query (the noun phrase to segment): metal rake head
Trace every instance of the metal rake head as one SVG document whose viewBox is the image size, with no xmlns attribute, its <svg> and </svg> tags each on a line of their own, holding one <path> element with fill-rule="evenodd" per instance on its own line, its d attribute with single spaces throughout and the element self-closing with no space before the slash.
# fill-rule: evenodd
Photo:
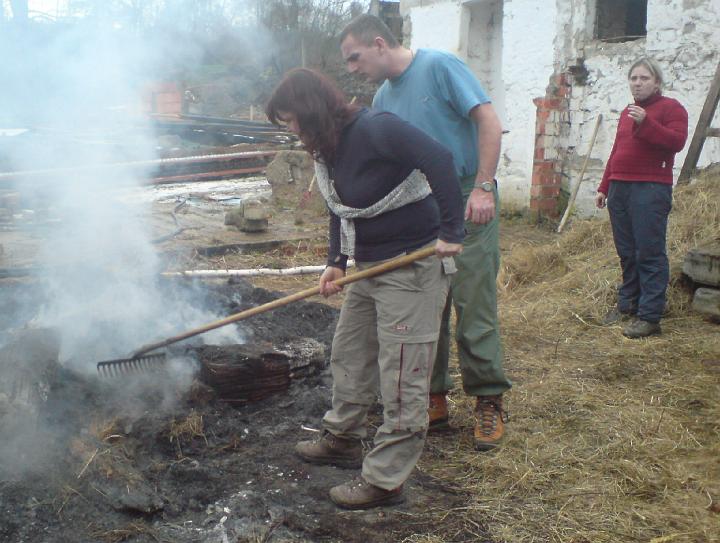
<svg viewBox="0 0 720 543">
<path fill-rule="evenodd" d="M 133 374 L 139 374 L 161 370 L 165 366 L 166 358 L 165 352 L 158 354 L 151 354 L 132 358 L 104 361 L 97 363 L 97 371 L 101 377 L 118 377 Z"/>
</svg>

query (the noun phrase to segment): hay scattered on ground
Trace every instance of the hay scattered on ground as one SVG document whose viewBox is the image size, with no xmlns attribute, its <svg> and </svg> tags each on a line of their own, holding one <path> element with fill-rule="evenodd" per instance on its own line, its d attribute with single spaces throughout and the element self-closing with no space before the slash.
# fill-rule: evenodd
<svg viewBox="0 0 720 543">
<path fill-rule="evenodd" d="M 182 448 L 183 444 L 191 442 L 195 439 L 202 439 L 207 446 L 207 438 L 204 432 L 204 424 L 202 415 L 192 409 L 190 414 L 182 420 L 173 420 L 170 425 L 168 435 L 170 442 L 175 444 L 177 448 L 178 459 L 183 457 Z"/>
<path fill-rule="evenodd" d="M 607 221 L 576 221 L 569 231 L 542 244 L 517 244 L 504 260 L 500 278 L 500 310 L 506 354 L 506 369 L 515 382 L 508 399 L 511 419 L 505 445 L 496 453 L 482 454 L 471 451 L 472 402 L 459 391 L 453 395 L 452 423 L 461 430 L 456 439 L 432 438 L 420 468 L 459 487 L 468 494 L 468 517 L 486 519 L 495 541 L 592 543 L 611 542 L 720 542 L 720 338 L 720 328 L 689 312 L 691 293 L 679 276 L 687 250 L 720 237 L 720 174 L 677 189 L 668 232 L 668 247 L 672 278 L 662 336 L 639 340 L 624 339 L 620 326 L 600 327 L 600 319 L 613 306 L 620 271 Z"/>
<path fill-rule="evenodd" d="M 459 430 L 454 435 L 430 437 L 418 469 L 438 487 L 437 507 L 429 509 L 423 518 L 407 518 L 408 525 L 417 526 L 417 534 L 405 541 L 416 543 L 467 541 L 522 543 L 703 543 L 720 542 L 720 328 L 689 311 L 691 293 L 681 279 L 682 262 L 689 249 L 720 238 L 720 171 L 703 174 L 695 185 L 676 188 L 668 235 L 671 281 L 662 336 L 639 340 L 624 339 L 620 326 L 600 327 L 599 321 L 615 302 L 615 288 L 621 276 L 608 222 L 576 220 L 561 236 L 529 225 L 505 224 L 503 268 L 498 279 L 500 312 L 508 372 L 515 386 L 507 396 L 510 419 L 507 437 L 500 451 L 477 454 L 471 445 L 472 403 L 459 388 L 451 396 L 451 423 Z M 314 241 L 260 255 L 230 255 L 225 262 L 208 262 L 209 267 L 268 267 L 270 261 L 285 267 L 323 263 L 324 231 Z M 292 292 L 315 285 L 317 276 L 251 278 L 255 286 Z M 467 506 L 450 510 L 444 506 L 445 492 L 466 494 Z M 332 297 L 327 301 L 338 306 L 343 297 Z"/>
</svg>

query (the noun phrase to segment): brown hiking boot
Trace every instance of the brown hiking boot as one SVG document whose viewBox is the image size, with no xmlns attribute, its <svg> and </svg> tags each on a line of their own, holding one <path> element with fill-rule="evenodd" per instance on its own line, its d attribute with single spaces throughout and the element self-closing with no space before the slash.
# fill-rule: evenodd
<svg viewBox="0 0 720 543">
<path fill-rule="evenodd" d="M 476 421 L 474 431 L 474 437 L 476 449 L 481 450 L 490 450 L 498 446 L 504 434 L 504 426 L 508 419 L 507 412 L 503 410 L 503 404 L 502 395 L 497 395 L 493 396 L 478 396 L 476 401 L 475 416 Z"/>
<path fill-rule="evenodd" d="M 438 432 L 450 429 L 450 426 L 448 420 L 448 407 L 446 394 L 442 393 L 440 394 L 430 394 L 429 399 L 429 406 L 428 410 L 429 420 L 428 432 Z"/>
<path fill-rule="evenodd" d="M 361 441 L 358 439 L 346 439 L 338 437 L 327 431 L 318 439 L 313 441 L 303 441 L 296 444 L 295 451 L 298 456 L 309 463 L 325 465 L 332 465 L 344 468 L 360 468 L 363 462 Z"/>
<path fill-rule="evenodd" d="M 652 335 L 661 334 L 661 327 L 659 323 L 654 323 L 637 318 L 624 327 L 622 332 L 624 336 L 633 339 L 647 337 Z"/>
<path fill-rule="evenodd" d="M 330 491 L 330 496 L 332 501 L 341 508 L 354 510 L 361 509 L 366 509 L 374 507 L 392 505 L 402 503 L 405 499 L 402 486 L 392 490 L 386 490 L 375 486 L 365 481 L 361 476 L 353 480 L 332 488 Z"/>
</svg>

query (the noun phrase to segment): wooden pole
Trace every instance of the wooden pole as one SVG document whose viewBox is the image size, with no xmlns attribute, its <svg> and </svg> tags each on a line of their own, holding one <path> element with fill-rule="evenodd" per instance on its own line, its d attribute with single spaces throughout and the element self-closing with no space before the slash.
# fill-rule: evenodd
<svg viewBox="0 0 720 543">
<path fill-rule="evenodd" d="M 602 114 L 598 114 L 586 156 L 581 169 L 578 180 L 573 188 L 565 211 L 557 230 L 558 234 L 561 232 L 571 212 L 586 170 L 589 160 L 596 138 L 597 134 L 602 118 Z"/>
<path fill-rule="evenodd" d="M 678 184 L 687 184 L 693 174 L 700 156 L 706 137 L 713 137 L 717 135 L 715 129 L 709 128 L 720 99 L 720 63 L 718 63 L 715 75 L 710 87 L 707 97 L 699 117 L 697 125 L 677 181 Z"/>
</svg>

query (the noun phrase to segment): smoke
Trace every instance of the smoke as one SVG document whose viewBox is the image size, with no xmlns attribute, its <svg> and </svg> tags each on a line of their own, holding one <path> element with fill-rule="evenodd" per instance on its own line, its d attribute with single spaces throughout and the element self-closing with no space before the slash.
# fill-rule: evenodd
<svg viewBox="0 0 720 543">
<path fill-rule="evenodd" d="M 169 299 L 159 291 L 155 282 L 162 267 L 152 243 L 149 208 L 121 201 L 119 189 L 139 185 L 145 171 L 106 168 L 92 171 L 70 170 L 82 165 L 157 159 L 152 129 L 142 111 L 143 88 L 173 66 L 191 64 L 202 59 L 202 48 L 191 41 L 167 43 L 156 34 L 149 38 L 94 19 L 72 25 L 37 25 L 13 29 L 13 39 L 1 41 L 4 69 L 2 98 L 4 123 L 33 129 L 34 139 L 5 156 L 15 170 L 54 168 L 58 172 L 41 178 L 24 178 L 15 185 L 23 201 L 34 208 L 36 220 L 44 219 L 50 226 L 44 230 L 36 262 L 43 271 L 41 286 L 46 302 L 30 324 L 59 330 L 61 341 L 60 362 L 76 370 L 92 372 L 98 359 L 124 357 L 142 345 L 216 319 L 217 315 L 196 308 L 203 306 L 198 300 Z M 239 342 L 242 338 L 230 327 L 204 337 L 218 342 Z"/>
<path fill-rule="evenodd" d="M 18 179 L 11 189 L 19 193 L 20 207 L 32 210 L 34 228 L 31 235 L 39 247 L 32 263 L 41 273 L 30 286 L 21 288 L 12 303 L 3 300 L 0 307 L 13 309 L 14 317 L 1 316 L 0 351 L 14 334 L 6 328 L 50 329 L 60 337 L 56 361 L 62 366 L 88 376 L 95 373 L 97 361 L 126 357 L 145 344 L 169 337 L 220 318 L 203 303 L 202 295 L 187 288 L 172 295 L 157 284 L 162 263 L 152 243 L 152 214 L 147 199 L 126 199 L 128 187 L 138 189 L 146 171 L 108 168 L 90 170 L 77 167 L 157 158 L 155 137 L 141 103 L 146 84 L 160 80 L 180 67 L 200 62 L 205 54 L 201 45 L 191 40 L 177 40 L 176 34 L 145 34 L 115 25 L 111 19 L 87 19 L 64 24 L 0 24 L 0 128 L 22 128 L 30 131 L 12 144 L 0 137 L 0 170 L 54 169 L 54 174 Z M 36 465 L 51 451 L 42 445 L 44 436 L 52 427 L 44 428 L 33 409 L 44 399 L 36 394 L 28 400 L 29 408 L 3 420 L 14 399 L 15 389 L 0 387 L 0 430 L 3 434 L 0 463 L 10 462 L 15 470 L 28 463 Z M 154 384 L 149 377 L 131 394 L 108 400 L 130 402 L 138 416 L 143 412 L 137 394 L 151 397 L 160 410 L 172 410 L 179 391 L 189 388 L 194 368 L 188 360 L 171 360 L 169 375 Z M 214 344 L 241 343 L 243 335 L 232 325 L 200 336 L 199 340 Z M 13 350 L 14 360 L 0 360 L 0 384 L 16 378 L 16 369 L 23 364 L 23 354 Z M 37 375 L 21 372 L 24 384 L 36 387 Z M 20 456 L 17 451 L 36 451 L 36 456 Z"/>
</svg>

